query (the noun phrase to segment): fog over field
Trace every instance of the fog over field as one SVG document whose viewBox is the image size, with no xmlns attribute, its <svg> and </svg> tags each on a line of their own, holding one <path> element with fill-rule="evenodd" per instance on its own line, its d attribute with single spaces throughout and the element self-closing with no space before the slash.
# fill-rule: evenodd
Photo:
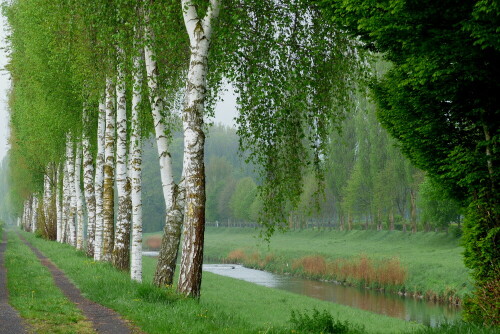
<svg viewBox="0 0 500 334">
<path fill-rule="evenodd" d="M 7 59 L 5 51 L 5 40 L 6 36 L 5 25 L 5 21 L 4 17 L 0 15 L 0 160 L 2 160 L 6 154 L 8 149 L 8 145 L 7 140 L 9 131 L 8 128 L 7 96 L 7 91 L 10 85 L 9 75 L 4 69 L 7 62 Z"/>
</svg>

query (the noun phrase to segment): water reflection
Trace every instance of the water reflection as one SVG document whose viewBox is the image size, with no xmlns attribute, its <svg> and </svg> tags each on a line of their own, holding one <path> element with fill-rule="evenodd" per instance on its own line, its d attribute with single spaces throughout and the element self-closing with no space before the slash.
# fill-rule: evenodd
<svg viewBox="0 0 500 334">
<path fill-rule="evenodd" d="M 443 322 L 457 320 L 460 316 L 460 309 L 454 306 L 438 304 L 433 302 L 403 297 L 393 294 L 387 294 L 377 291 L 339 285 L 334 283 L 317 281 L 269 273 L 263 271 L 246 268 L 240 265 L 214 264 L 203 265 L 203 270 L 225 276 L 243 280 L 268 287 L 284 290 L 323 300 L 345 305 L 409 321 L 415 321 L 433 327 Z"/>
</svg>

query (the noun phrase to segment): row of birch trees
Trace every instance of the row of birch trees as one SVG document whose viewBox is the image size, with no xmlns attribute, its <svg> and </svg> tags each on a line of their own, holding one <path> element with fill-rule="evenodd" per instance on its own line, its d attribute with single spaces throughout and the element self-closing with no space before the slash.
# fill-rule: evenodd
<svg viewBox="0 0 500 334">
<path fill-rule="evenodd" d="M 142 209 L 141 198 L 141 140 L 152 132 L 155 136 L 166 212 L 163 239 L 154 281 L 157 286 L 172 285 L 182 232 L 183 238 L 178 291 L 186 296 L 199 297 L 201 283 L 206 200 L 204 154 L 205 118 L 210 116 L 219 91 L 230 82 L 238 93 L 238 130 L 242 148 L 248 149 L 248 160 L 258 166 L 260 195 L 264 202 L 260 219 L 268 234 L 285 225 L 289 209 L 297 206 L 302 190 L 303 176 L 312 170 L 320 182 L 324 176 L 324 158 L 328 135 L 348 109 L 356 79 L 365 65 L 356 44 L 324 19 L 321 11 L 305 0 L 268 1 L 252 0 L 153 0 L 135 1 L 13 0 L 3 8 L 10 25 L 9 48 L 12 85 L 9 101 L 11 116 L 11 152 L 9 161 L 12 191 L 17 199 L 18 223 L 26 230 L 38 233 L 49 239 L 73 245 L 97 261 L 108 261 L 121 270 L 130 270 L 131 278 L 141 282 Z M 178 126 L 185 136 L 181 179 L 174 179 L 172 168 L 171 133 Z"/>
</svg>

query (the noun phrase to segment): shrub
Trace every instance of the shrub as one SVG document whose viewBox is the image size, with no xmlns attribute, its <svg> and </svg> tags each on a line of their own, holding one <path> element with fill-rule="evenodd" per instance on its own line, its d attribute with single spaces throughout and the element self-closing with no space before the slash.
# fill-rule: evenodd
<svg viewBox="0 0 500 334">
<path fill-rule="evenodd" d="M 331 314 L 325 310 L 321 312 L 316 309 L 313 309 L 312 314 L 302 313 L 298 311 L 292 311 L 290 320 L 293 330 L 299 331 L 302 333 L 331 333 L 336 334 L 353 333 L 364 333 L 364 328 L 355 327 L 347 321 L 343 322 L 336 320 L 334 320 Z"/>
<path fill-rule="evenodd" d="M 465 319 L 472 322 L 479 323 L 489 326 L 495 326 L 500 327 L 500 269 L 496 277 L 483 283 L 477 287 L 472 296 L 465 300 Z"/>
</svg>

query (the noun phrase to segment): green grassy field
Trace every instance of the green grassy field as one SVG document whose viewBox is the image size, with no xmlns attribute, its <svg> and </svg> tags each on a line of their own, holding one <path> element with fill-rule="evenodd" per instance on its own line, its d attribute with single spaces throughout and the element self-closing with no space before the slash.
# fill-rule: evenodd
<svg viewBox="0 0 500 334">
<path fill-rule="evenodd" d="M 148 283 L 141 284 L 130 281 L 126 273 L 118 272 L 106 263 L 96 263 L 86 258 L 84 254 L 75 250 L 69 246 L 37 239 L 33 234 L 23 233 L 25 237 L 37 247 L 71 278 L 87 297 L 109 307 L 114 309 L 148 333 L 292 333 L 289 322 L 291 310 L 309 311 L 313 309 L 326 310 L 336 319 L 349 322 L 358 327 L 364 327 L 367 333 L 396 333 L 411 332 L 424 326 L 371 313 L 282 291 L 275 290 L 245 282 L 204 272 L 201 301 L 182 298 L 165 289 L 161 290 L 153 287 Z M 144 267 L 145 282 L 151 282 L 155 263 L 155 259 L 145 258 Z M 12 236 L 14 240 L 18 237 Z M 28 250 L 18 250 L 24 252 Z"/>
<path fill-rule="evenodd" d="M 341 259 L 351 259 L 364 255 L 376 261 L 386 261 L 394 257 L 398 258 L 401 265 L 407 272 L 407 278 L 405 284 L 394 288 L 430 297 L 441 296 L 441 299 L 447 299 L 451 296 L 463 297 L 472 287 L 467 268 L 463 264 L 459 239 L 450 234 L 429 232 L 420 232 L 415 234 L 396 231 L 317 231 L 313 230 L 291 231 L 284 234 L 279 233 L 273 236 L 269 244 L 258 238 L 258 231 L 251 229 L 229 228 L 208 228 L 205 235 L 205 256 L 210 259 L 217 260 L 225 259 L 233 250 L 241 250 L 247 254 L 259 254 L 259 258 L 263 259 L 267 256 L 273 261 L 261 261 L 265 269 L 273 271 L 281 271 L 304 274 L 300 269 L 294 270 L 292 265 L 296 260 L 307 256 L 318 255 L 329 261 Z"/>
</svg>

